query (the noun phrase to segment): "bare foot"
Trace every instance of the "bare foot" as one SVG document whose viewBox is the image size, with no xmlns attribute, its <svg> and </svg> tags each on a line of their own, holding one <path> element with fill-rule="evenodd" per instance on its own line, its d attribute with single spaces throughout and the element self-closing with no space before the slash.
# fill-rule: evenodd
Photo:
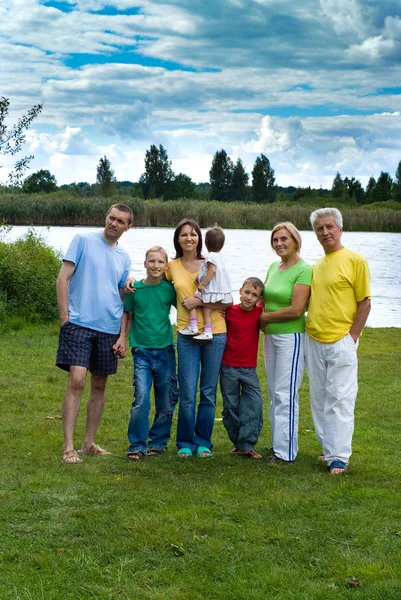
<svg viewBox="0 0 401 600">
<path fill-rule="evenodd" d="M 73 450 L 68 450 L 64 452 L 62 458 L 62 462 L 67 463 L 65 464 L 81 463 L 82 461 L 75 449 L 71 449 Z"/>
<path fill-rule="evenodd" d="M 324 456 L 325 455 L 319 455 L 317 458 L 318 461 L 324 464 L 327 464 L 327 462 Z"/>
<path fill-rule="evenodd" d="M 134 461 L 138 461 L 145 457 L 145 453 L 144 453 L 140 451 L 132 451 L 134 452 L 130 452 L 127 454 L 127 458 Z"/>
<path fill-rule="evenodd" d="M 337 468 L 330 469 L 330 474 L 335 475 L 340 475 L 344 473 L 345 471 L 345 469 L 344 468 L 336 467 Z"/>
<path fill-rule="evenodd" d="M 256 451 L 252 450 L 248 450 L 246 451 L 238 451 L 237 454 L 239 454 L 241 456 L 248 457 L 248 458 L 256 460 L 264 458 L 259 454 Z"/>
</svg>

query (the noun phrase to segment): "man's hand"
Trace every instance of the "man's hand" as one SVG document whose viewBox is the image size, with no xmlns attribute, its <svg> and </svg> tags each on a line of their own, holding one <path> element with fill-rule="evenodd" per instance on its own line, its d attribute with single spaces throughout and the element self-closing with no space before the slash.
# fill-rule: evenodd
<svg viewBox="0 0 401 600">
<path fill-rule="evenodd" d="M 120 359 L 125 358 L 126 354 L 126 342 L 124 337 L 120 336 L 115 343 L 112 348 L 114 353 L 117 354 Z"/>
<path fill-rule="evenodd" d="M 136 291 L 134 287 L 134 285 L 136 281 L 134 278 L 128 278 L 125 283 L 124 286 L 123 291 L 128 294 L 130 294 Z"/>
</svg>

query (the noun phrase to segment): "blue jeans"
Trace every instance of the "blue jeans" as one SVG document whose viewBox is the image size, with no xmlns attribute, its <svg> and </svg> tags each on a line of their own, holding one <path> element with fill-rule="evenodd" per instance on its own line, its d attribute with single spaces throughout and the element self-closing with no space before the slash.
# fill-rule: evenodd
<svg viewBox="0 0 401 600">
<path fill-rule="evenodd" d="M 130 412 L 130 419 L 128 429 L 128 436 L 130 443 L 129 452 L 136 451 L 146 452 L 147 447 L 161 449 L 165 449 L 169 439 L 174 411 L 179 395 L 177 384 L 176 366 L 174 345 L 160 349 L 132 348 L 134 364 L 134 375 L 133 379 L 134 393 L 134 399 Z M 155 413 L 153 424 L 149 431 L 150 393 L 153 382 L 154 387 Z"/>
<path fill-rule="evenodd" d="M 178 377 L 180 388 L 180 398 L 177 428 L 177 449 L 188 448 L 194 453 L 199 445 L 210 449 L 213 447 L 211 440 L 216 409 L 216 391 L 221 363 L 226 343 L 226 333 L 213 335 L 212 342 L 198 343 L 190 337 L 179 335 L 177 344 L 178 356 Z M 197 409 L 196 404 L 199 375 L 200 375 L 200 400 Z"/>
</svg>

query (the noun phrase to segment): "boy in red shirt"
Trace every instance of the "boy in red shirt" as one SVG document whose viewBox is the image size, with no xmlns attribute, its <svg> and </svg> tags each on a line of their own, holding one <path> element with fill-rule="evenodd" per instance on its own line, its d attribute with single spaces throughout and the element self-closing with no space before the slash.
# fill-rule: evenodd
<svg viewBox="0 0 401 600">
<path fill-rule="evenodd" d="M 261 389 L 256 371 L 259 336 L 259 320 L 264 307 L 258 304 L 263 293 L 264 285 L 260 279 L 253 277 L 245 280 L 240 290 L 240 303 L 227 309 L 226 313 L 227 329 L 227 343 L 223 357 L 220 375 L 220 383 L 223 400 L 223 423 L 234 446 L 231 452 L 254 459 L 262 459 L 261 455 L 254 451 L 254 447 L 259 437 L 263 425 Z"/>
</svg>

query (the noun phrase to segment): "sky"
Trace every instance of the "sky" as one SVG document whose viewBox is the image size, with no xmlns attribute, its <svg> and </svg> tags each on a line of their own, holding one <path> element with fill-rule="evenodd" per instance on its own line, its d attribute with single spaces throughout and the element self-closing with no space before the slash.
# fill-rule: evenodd
<svg viewBox="0 0 401 600">
<path fill-rule="evenodd" d="M 331 188 L 335 173 L 359 179 L 364 186 L 372 174 L 376 179 L 382 170 L 394 177 L 401 155 L 401 0 L 125 0 L 0 0 L 0 95 L 11 99 L 10 123 L 14 122 L 35 103 L 44 102 L 43 111 L 28 131 L 23 154 L 35 154 L 28 173 L 48 168 L 60 184 L 96 180 L 96 167 L 101 156 L 107 156 L 118 180 L 137 181 L 144 170 L 144 157 L 151 144 L 165 146 L 175 172 L 188 174 L 195 182 L 207 182 L 214 153 L 224 148 L 234 162 L 240 157 L 250 175 L 256 156 L 266 154 L 275 172 L 277 184 Z M 5 181 L 14 159 L 0 154 L 0 181 Z"/>
</svg>

